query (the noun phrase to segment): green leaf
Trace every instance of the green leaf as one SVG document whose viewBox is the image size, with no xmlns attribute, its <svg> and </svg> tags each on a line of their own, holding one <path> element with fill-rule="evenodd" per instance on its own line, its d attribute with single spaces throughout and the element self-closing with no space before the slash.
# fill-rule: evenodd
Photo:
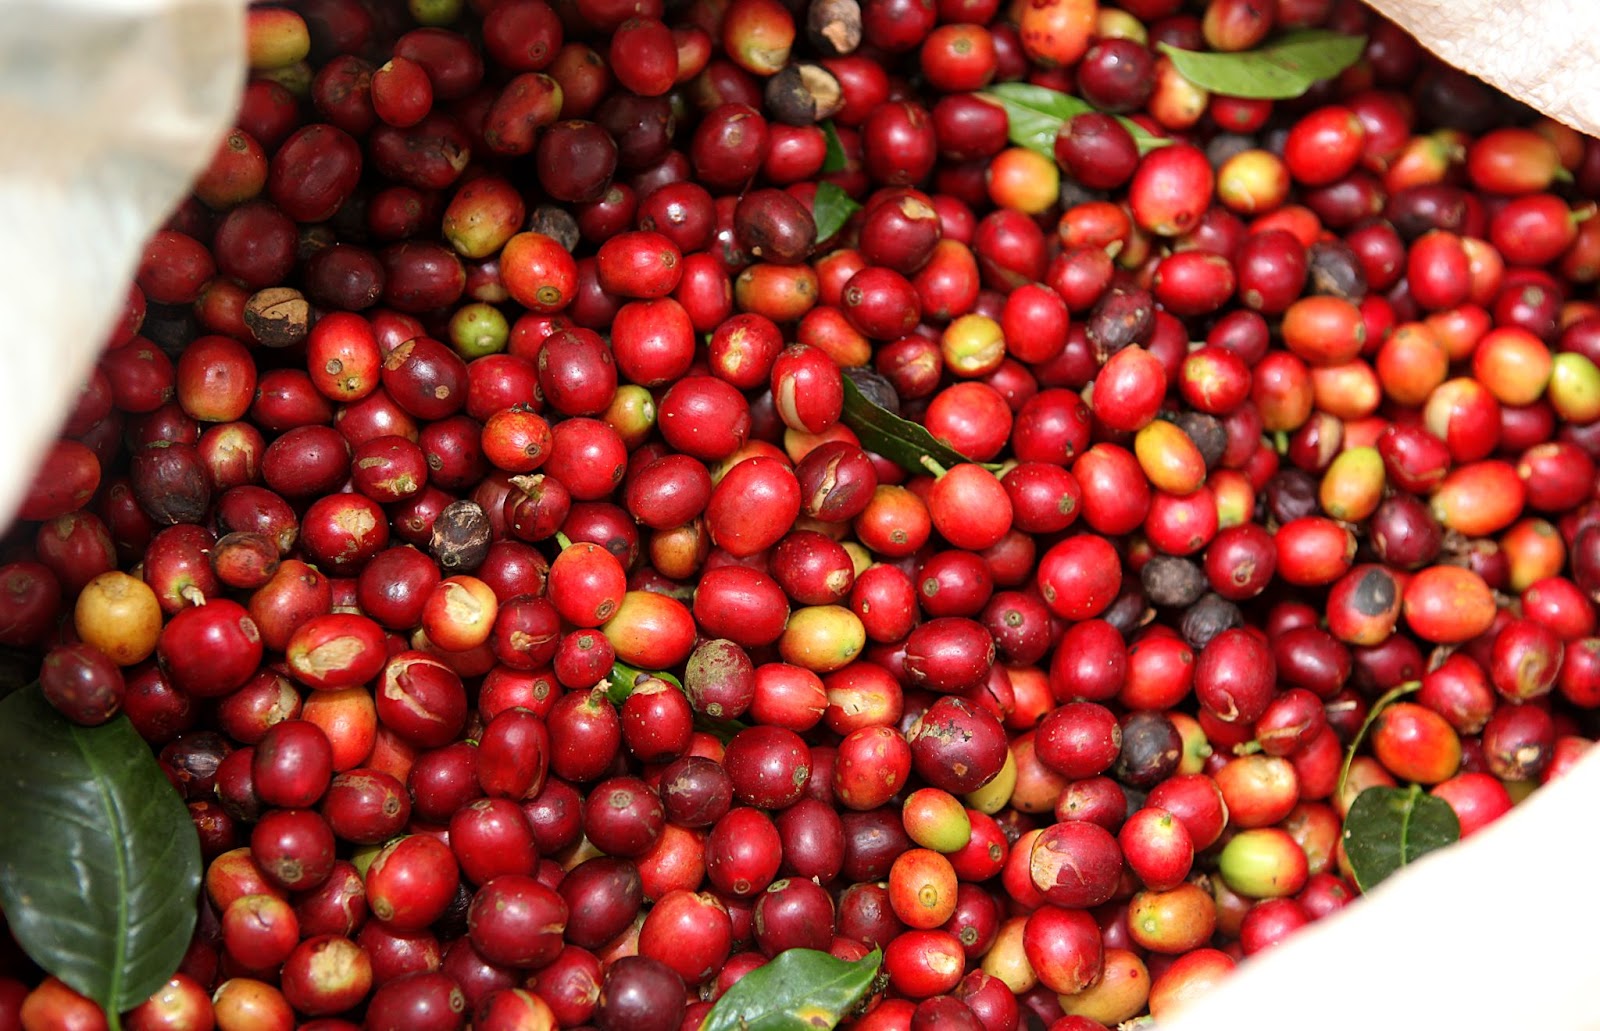
<svg viewBox="0 0 1600 1031">
<path fill-rule="evenodd" d="M 1084 100 L 1068 94 L 1023 82 L 1008 82 L 993 86 L 977 95 L 1000 105 L 1007 112 L 1009 140 L 1014 144 L 1054 158 L 1054 144 L 1061 125 L 1076 115 L 1098 110 Z M 1118 121 L 1129 130 L 1141 154 L 1168 145 L 1171 141 L 1154 135 L 1131 119 L 1118 117 Z"/>
<path fill-rule="evenodd" d="M 1091 105 L 1077 97 L 1020 81 L 998 84 L 978 94 L 1001 105 L 1007 113 L 1009 139 L 1013 144 L 1053 156 L 1055 139 L 1063 123 L 1078 114 L 1095 110 Z"/>
<path fill-rule="evenodd" d="M 1183 50 L 1164 43 L 1159 46 L 1183 77 L 1196 86 L 1220 94 L 1237 97 L 1263 99 L 1287 99 L 1301 96 L 1316 82 L 1336 76 L 1360 59 L 1366 44 L 1365 36 L 1351 36 L 1328 30 L 1306 30 L 1281 36 L 1269 45 L 1252 51 L 1232 52 L 1204 52 Z"/>
<path fill-rule="evenodd" d="M 823 951 L 795 948 L 784 951 L 769 962 L 739 979 L 716 1003 L 701 1026 L 700 1031 L 828 1031 L 871 990 L 882 960 L 878 949 L 857 962 L 842 961 Z"/>
<path fill-rule="evenodd" d="M 899 417 L 866 398 L 847 375 L 843 378 L 844 392 L 843 422 L 856 433 L 862 446 L 914 473 L 937 473 L 952 466 L 972 461 L 936 438 L 922 425 Z M 1000 467 L 993 464 L 984 464 L 992 471 Z"/>
<path fill-rule="evenodd" d="M 841 230 L 854 212 L 860 209 L 860 205 L 835 183 L 823 181 L 817 185 L 813 201 L 813 213 L 816 230 L 816 241 L 820 243 L 829 239 Z"/>
<path fill-rule="evenodd" d="M 1347 814 L 1343 832 L 1344 844 L 1357 885 L 1364 894 L 1387 877 L 1426 854 L 1456 842 L 1460 837 L 1460 826 L 1453 808 L 1444 800 L 1426 793 L 1418 784 L 1407 787 L 1370 787 L 1358 796 Z"/>
<path fill-rule="evenodd" d="M 825 120 L 821 125 L 824 133 L 825 143 L 825 157 L 822 168 L 823 173 L 829 173 L 843 171 L 848 168 L 848 160 L 832 120 Z"/>
<path fill-rule="evenodd" d="M 92 729 L 71 724 L 51 707 L 37 687 L 29 687 L 0 701 L 0 861 L 0 899 L 14 936 L 36 963 L 103 1007 L 115 1028 L 117 1014 L 142 1002 L 168 979 L 182 961 L 196 921 L 201 862 L 198 840 L 186 809 L 149 749 L 124 716 Z"/>
</svg>

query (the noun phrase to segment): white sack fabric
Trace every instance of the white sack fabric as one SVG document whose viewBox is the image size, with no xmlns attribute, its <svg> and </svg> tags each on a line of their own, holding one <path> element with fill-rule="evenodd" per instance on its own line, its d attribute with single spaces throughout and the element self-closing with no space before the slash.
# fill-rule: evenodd
<svg viewBox="0 0 1600 1031">
<path fill-rule="evenodd" d="M 192 178 L 208 164 L 237 107 L 244 76 L 244 9 L 236 0 L 7 0 L 0 32 L 0 375 L 0 526 L 9 525 L 39 457 L 57 434 L 120 309 L 146 239 L 184 195 Z"/>
</svg>

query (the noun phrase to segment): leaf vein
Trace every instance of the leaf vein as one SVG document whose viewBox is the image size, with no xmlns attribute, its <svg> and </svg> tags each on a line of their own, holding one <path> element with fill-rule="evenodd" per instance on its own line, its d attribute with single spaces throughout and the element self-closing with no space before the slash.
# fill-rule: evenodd
<svg viewBox="0 0 1600 1031">
<path fill-rule="evenodd" d="M 127 960 L 128 922 L 128 908 L 127 904 L 129 877 L 126 860 L 124 828 L 118 818 L 118 807 L 106 787 L 106 776 L 93 749 L 86 747 L 81 735 L 74 731 L 72 736 L 94 777 L 93 783 L 106 817 L 105 830 L 116 838 L 112 851 L 113 869 L 118 891 L 116 910 L 116 932 L 113 938 L 113 953 L 110 965 L 105 1005 L 107 1010 L 119 1010 Z"/>
</svg>

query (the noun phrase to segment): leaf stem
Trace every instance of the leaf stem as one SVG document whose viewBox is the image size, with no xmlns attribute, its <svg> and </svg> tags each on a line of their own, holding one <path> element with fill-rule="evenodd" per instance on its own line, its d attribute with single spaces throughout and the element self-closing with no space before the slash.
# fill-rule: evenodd
<svg viewBox="0 0 1600 1031">
<path fill-rule="evenodd" d="M 571 547 L 573 543 L 564 533 L 557 531 L 555 538 L 560 548 L 564 550 Z"/>
<path fill-rule="evenodd" d="M 1421 680 L 1412 680 L 1398 685 L 1377 699 L 1347 748 L 1333 795 L 1335 799 L 1342 797 L 1351 766 L 1357 751 L 1369 730 L 1383 710 L 1396 701 L 1420 689 L 1422 685 Z"/>
</svg>

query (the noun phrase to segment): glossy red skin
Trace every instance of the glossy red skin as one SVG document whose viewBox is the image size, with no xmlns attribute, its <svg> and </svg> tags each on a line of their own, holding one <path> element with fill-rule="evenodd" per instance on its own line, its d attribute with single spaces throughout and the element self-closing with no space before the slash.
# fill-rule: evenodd
<svg viewBox="0 0 1600 1031">
<path fill-rule="evenodd" d="M 478 953 L 489 962 L 518 967 L 539 967 L 554 959 L 562 947 L 562 935 L 567 919 L 567 905 L 555 891 L 529 876 L 521 874 L 502 874 L 485 882 L 475 894 L 467 915 L 469 939 Z"/>
<path fill-rule="evenodd" d="M 366 875 L 369 904 L 374 915 L 392 926 L 403 929 L 420 930 L 442 915 L 455 891 L 459 877 L 455 861 L 448 847 L 436 838 L 426 835 L 410 835 L 388 846 L 374 859 Z"/>
<path fill-rule="evenodd" d="M 1150 510 L 1151 490 L 1131 452 L 1113 444 L 1095 444 L 1072 464 L 1071 471 L 1083 491 L 1082 519 L 1097 533 L 1111 535 L 1126 533 L 1142 524 Z"/>
<path fill-rule="evenodd" d="M 741 804 L 776 810 L 798 801 L 810 776 L 811 770 L 809 750 L 796 732 L 782 728 L 757 726 L 739 732 L 727 744 L 723 759 L 736 800 Z"/>
<path fill-rule="evenodd" d="M 747 808 L 734 808 L 713 826 L 707 842 L 706 863 L 707 875 L 714 887 L 738 897 L 751 897 L 771 883 L 778 870 L 778 859 L 781 847 L 777 832 L 768 818 L 758 810 Z"/>
<path fill-rule="evenodd" d="M 514 708 L 498 713 L 488 721 L 479 738 L 477 776 L 480 785 L 488 796 L 507 798 L 518 801 L 536 796 L 543 785 L 548 769 L 550 744 L 548 731 L 543 720 L 530 710 Z"/>
<path fill-rule="evenodd" d="M 1059 906 L 1082 909 L 1098 905 L 1111 897 L 1122 868 L 1122 858 L 1115 839 L 1102 827 L 1089 821 L 1071 821 L 1050 827 L 1033 842 L 1028 859 L 1035 888 L 1048 900 Z M 1061 861 L 1066 857 L 1076 857 L 1077 866 Z"/>
<path fill-rule="evenodd" d="M 261 801 L 271 805 L 303 808 L 311 805 L 321 798 L 331 780 L 331 748 L 324 733 L 316 725 L 300 720 L 287 720 L 270 728 L 255 749 L 253 768 L 255 790 Z"/>
<path fill-rule="evenodd" d="M 668 893 L 655 903 L 641 928 L 639 946 L 641 954 L 665 963 L 690 985 L 702 983 L 715 974 L 727 959 L 731 948 L 732 925 L 725 908 L 712 895 L 681 890 Z"/>
<path fill-rule="evenodd" d="M 1051 711 L 1039 725 L 1034 738 L 1035 752 L 1041 762 L 1063 776 L 1075 780 L 1095 776 L 1110 767 L 1121 747 L 1121 732 L 1114 715 L 1103 706 L 1090 702 L 1073 702 Z"/>
<path fill-rule="evenodd" d="M 444 973 L 423 971 L 405 975 L 379 987 L 368 1002 L 366 1024 L 375 1027 L 409 1027 L 424 1031 L 455 1031 L 463 1026 L 467 1003 L 461 988 L 454 979 Z"/>
<path fill-rule="evenodd" d="M 1069 909 L 1047 904 L 1029 915 L 1023 934 L 1023 947 L 1030 964 L 1040 973 L 1044 984 L 1052 991 L 1068 990 L 1081 991 L 1096 979 L 1103 959 L 1103 947 L 1098 929 L 1090 915 L 1081 909 Z"/>
<path fill-rule="evenodd" d="M 941 994 L 955 987 L 961 976 L 964 954 L 959 939 L 943 930 L 905 931 L 887 944 L 885 949 L 884 964 L 891 986 L 900 993 L 918 999 Z"/>
<path fill-rule="evenodd" d="M 390 774 L 377 770 L 359 768 L 341 772 L 334 777 L 321 803 L 320 810 L 341 839 L 362 844 L 375 844 L 386 840 L 406 825 L 411 811 L 411 802 L 403 784 Z"/>
<path fill-rule="evenodd" d="M 1099 615 L 1111 603 L 1121 583 L 1120 563 L 1114 549 L 1101 536 L 1079 535 L 1057 544 L 1040 559 L 1037 579 L 1040 590 L 1053 613 L 1065 619 L 1082 620 Z"/>
<path fill-rule="evenodd" d="M 300 625 L 291 637 L 285 650 L 290 672 L 304 685 L 319 689 L 336 689 L 365 683 L 377 675 L 387 659 L 386 645 L 382 629 L 376 622 L 363 616 L 346 613 L 331 613 L 327 615 L 313 617 Z"/>
<path fill-rule="evenodd" d="M 331 874 L 335 863 L 333 830 L 317 812 L 309 810 L 275 809 L 264 814 L 251 834 L 251 852 L 269 881 L 280 887 L 291 890 L 312 890 L 321 885 Z"/>
<path fill-rule="evenodd" d="M 800 508 L 799 487 L 791 468 L 773 459 L 757 457 L 745 460 L 729 470 L 713 490 L 706 511 L 707 522 L 714 541 L 737 558 L 752 555 L 774 544 L 787 532 Z"/>
<path fill-rule="evenodd" d="M 56 441 L 47 453 L 17 514 L 24 519 L 41 521 L 63 516 L 86 503 L 94 493 L 100 481 L 101 472 L 99 460 L 91 449 L 78 441 Z"/>
<path fill-rule="evenodd" d="M 466 722 L 466 696 L 459 676 L 437 659 L 422 652 L 404 651 L 390 658 L 384 666 L 376 698 L 378 721 L 413 745 L 426 748 L 442 746 L 454 740 Z"/>
</svg>

